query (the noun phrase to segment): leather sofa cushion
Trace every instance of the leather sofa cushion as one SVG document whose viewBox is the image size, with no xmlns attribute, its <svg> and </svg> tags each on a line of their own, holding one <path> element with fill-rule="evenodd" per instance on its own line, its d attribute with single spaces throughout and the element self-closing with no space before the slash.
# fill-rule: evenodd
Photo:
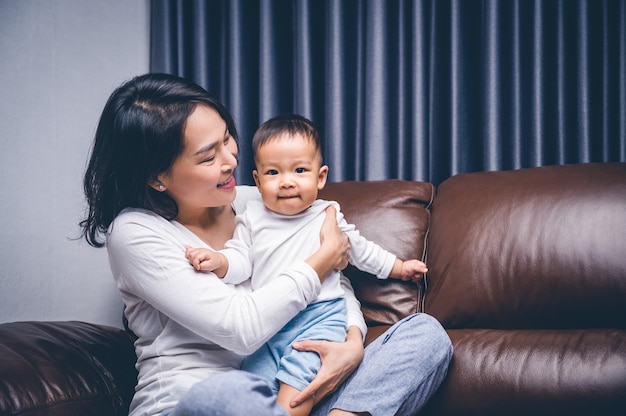
<svg viewBox="0 0 626 416">
<path fill-rule="evenodd" d="M 126 415 L 136 382 L 134 367 L 136 359 L 132 342 L 123 330 L 115 328 L 73 321 L 69 322 L 17 322 L 0 324 L 0 415 L 93 416 Z"/>
<path fill-rule="evenodd" d="M 586 330 L 502 330 L 480 329 L 455 329 L 447 331 L 454 345 L 454 358 L 447 377 L 440 389 L 427 405 L 423 415 L 505 415 L 509 416 L 570 415 L 622 415 L 626 406 L 626 331 L 606 329 Z"/>
<path fill-rule="evenodd" d="M 415 258 L 424 259 L 430 218 L 429 210 L 434 194 L 434 186 L 430 183 L 395 180 L 384 181 L 328 183 L 319 196 L 324 199 L 338 201 L 347 222 L 354 224 L 362 235 L 403 259 Z M 408 315 L 418 312 L 421 289 L 420 284 L 393 279 L 389 280 L 380 280 L 351 266 L 343 271 L 350 279 L 359 300 L 368 326 L 384 325 L 388 326 Z"/>
<path fill-rule="evenodd" d="M 433 208 L 428 253 L 429 274 L 424 310 L 437 318 L 448 328 L 626 328 L 626 194 L 626 164 L 607 163 L 552 166 L 511 171 L 462 174 L 448 179 L 440 185 Z"/>
</svg>

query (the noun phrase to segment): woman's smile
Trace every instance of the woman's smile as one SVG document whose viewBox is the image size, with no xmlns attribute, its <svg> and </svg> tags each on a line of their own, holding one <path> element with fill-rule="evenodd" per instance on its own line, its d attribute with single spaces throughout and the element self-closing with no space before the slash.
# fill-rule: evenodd
<svg viewBox="0 0 626 416">
<path fill-rule="evenodd" d="M 226 181 L 222 183 L 217 185 L 218 188 L 226 190 L 230 190 L 235 188 L 236 184 L 236 180 L 234 176 L 230 176 Z"/>
</svg>

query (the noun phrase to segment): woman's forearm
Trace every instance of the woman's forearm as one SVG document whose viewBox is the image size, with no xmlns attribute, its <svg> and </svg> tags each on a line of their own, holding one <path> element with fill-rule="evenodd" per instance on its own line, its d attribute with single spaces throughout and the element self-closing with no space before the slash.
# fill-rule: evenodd
<svg viewBox="0 0 626 416">
<path fill-rule="evenodd" d="M 320 247 L 315 253 L 305 260 L 316 272 L 322 282 L 331 271 L 337 269 L 341 270 L 347 266 L 350 246 L 348 238 L 339 228 L 337 222 L 337 216 L 335 207 L 331 206 L 326 209 L 326 216 L 320 232 Z"/>
</svg>

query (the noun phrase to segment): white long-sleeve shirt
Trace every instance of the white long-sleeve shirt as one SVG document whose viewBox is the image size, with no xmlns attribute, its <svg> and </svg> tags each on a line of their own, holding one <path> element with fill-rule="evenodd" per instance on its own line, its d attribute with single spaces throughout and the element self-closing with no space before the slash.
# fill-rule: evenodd
<svg viewBox="0 0 626 416">
<path fill-rule="evenodd" d="M 130 415 L 157 415 L 173 407 L 179 399 L 191 386 L 215 373 L 239 368 L 244 354 L 252 353 L 317 296 L 321 286 L 314 270 L 304 262 L 295 263 L 274 283 L 252 293 L 249 283 L 234 286 L 226 283 L 213 274 L 196 272 L 184 256 L 185 246 L 207 247 L 206 243 L 178 222 L 167 220 L 153 212 L 141 209 L 126 209 L 116 217 L 107 234 L 107 248 L 111 270 L 126 307 L 125 312 L 130 328 L 138 337 L 135 346 L 139 376 L 136 393 L 131 404 Z M 349 325 L 357 325 L 364 334 L 366 327 L 349 283 L 345 278 L 342 284 L 348 293 Z M 237 187 L 237 197 L 232 205 L 236 213 L 242 213 L 248 200 L 261 199 L 255 187 Z"/>
<path fill-rule="evenodd" d="M 353 224 L 349 224 L 345 219 L 337 202 L 318 199 L 303 212 L 293 215 L 282 215 L 268 209 L 261 201 L 255 200 L 249 202 L 245 211 L 237 216 L 234 237 L 225 244 L 225 249 L 221 251 L 228 259 L 229 265 L 224 281 L 230 283 L 237 284 L 250 279 L 253 291 L 259 290 L 271 282 L 281 278 L 280 271 L 291 265 L 295 266 L 313 254 L 320 246 L 320 230 L 326 215 L 325 210 L 332 205 L 336 209 L 339 228 L 348 236 L 350 243 L 350 263 L 360 269 L 376 276 L 380 279 L 387 279 L 397 257 L 360 235 Z M 332 300 L 343 296 L 344 292 L 341 286 L 341 272 L 333 271 L 326 278 L 314 302 Z"/>
</svg>

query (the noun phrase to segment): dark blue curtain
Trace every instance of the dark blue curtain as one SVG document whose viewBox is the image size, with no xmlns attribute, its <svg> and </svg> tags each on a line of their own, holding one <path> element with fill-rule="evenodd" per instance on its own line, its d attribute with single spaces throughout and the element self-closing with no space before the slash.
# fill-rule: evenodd
<svg viewBox="0 0 626 416">
<path fill-rule="evenodd" d="M 313 119 L 323 136 L 325 161 L 330 167 L 330 180 L 373 180 L 391 178 L 429 181 L 437 184 L 453 174 L 485 170 L 499 170 L 579 162 L 626 161 L 626 0 L 263 0 L 257 1 L 235 0 L 152 0 L 151 23 L 151 71 L 177 74 L 196 81 L 217 96 L 231 110 L 239 128 L 242 153 L 239 183 L 251 183 L 252 163 L 249 142 L 258 124 L 277 114 L 292 111 Z"/>
</svg>

